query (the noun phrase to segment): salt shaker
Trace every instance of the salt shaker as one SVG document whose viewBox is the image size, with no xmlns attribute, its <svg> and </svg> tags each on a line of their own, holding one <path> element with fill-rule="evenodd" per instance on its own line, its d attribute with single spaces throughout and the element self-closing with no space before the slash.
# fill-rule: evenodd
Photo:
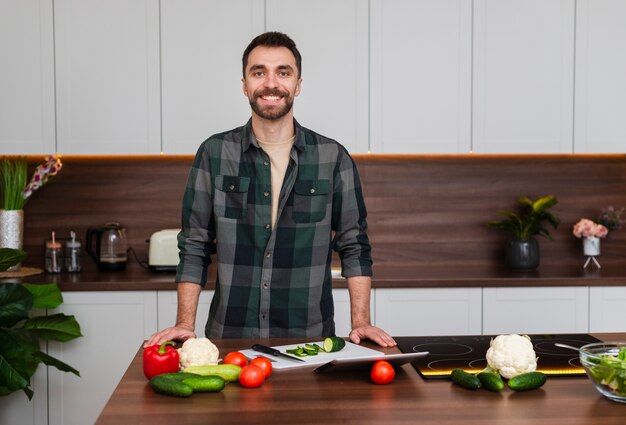
<svg viewBox="0 0 626 425">
<path fill-rule="evenodd" d="M 82 267 L 82 248 L 80 240 L 76 240 L 76 233 L 73 231 L 70 232 L 71 239 L 65 243 L 65 256 L 64 254 L 65 269 L 69 272 L 79 272 Z"/>
<path fill-rule="evenodd" d="M 46 242 L 45 259 L 45 268 L 46 272 L 51 273 L 60 273 L 62 269 L 62 245 L 55 240 L 55 232 L 52 232 L 52 239 Z"/>
</svg>

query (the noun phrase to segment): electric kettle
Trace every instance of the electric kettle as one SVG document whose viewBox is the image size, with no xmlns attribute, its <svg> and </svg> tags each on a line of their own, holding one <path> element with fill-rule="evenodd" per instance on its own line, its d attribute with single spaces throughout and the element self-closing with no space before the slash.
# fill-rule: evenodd
<svg viewBox="0 0 626 425">
<path fill-rule="evenodd" d="M 119 223 L 107 223 L 103 226 L 95 228 L 88 228 L 86 234 L 86 251 L 95 261 L 99 269 L 103 271 L 119 271 L 125 269 L 127 261 L 127 242 L 125 230 Z"/>
</svg>

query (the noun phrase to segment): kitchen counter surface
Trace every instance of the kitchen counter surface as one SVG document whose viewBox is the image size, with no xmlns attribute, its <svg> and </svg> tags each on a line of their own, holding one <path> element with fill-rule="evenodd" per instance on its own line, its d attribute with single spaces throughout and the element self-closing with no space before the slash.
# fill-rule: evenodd
<svg viewBox="0 0 626 425">
<path fill-rule="evenodd" d="M 534 272 L 515 272 L 502 266 L 482 267 L 440 267 L 434 266 L 424 267 L 383 265 L 375 266 L 372 288 L 415 288 L 438 287 L 507 287 L 517 286 L 528 287 L 563 286 L 626 286 L 626 266 L 609 265 L 601 268 L 589 267 L 583 270 L 582 261 L 580 267 L 564 266 L 541 266 Z M 176 290 L 173 272 L 154 272 L 135 266 L 121 272 L 100 272 L 92 270 L 79 273 L 44 274 L 17 279 L 0 279 L 0 282 L 18 282 L 41 283 L 56 282 L 63 291 L 156 290 Z M 208 289 L 213 289 L 215 280 L 215 267 L 210 267 Z M 342 278 L 333 280 L 333 286 L 337 288 L 346 288 L 346 281 Z"/>
<path fill-rule="evenodd" d="M 446 381 L 423 381 L 411 365 L 404 365 L 396 372 L 396 378 L 392 384 L 382 386 L 371 384 L 367 373 L 347 372 L 340 374 L 314 374 L 310 367 L 277 371 L 259 388 L 249 390 L 231 382 L 221 393 L 194 394 L 187 399 L 160 395 L 153 392 L 142 372 L 141 347 L 98 419 L 97 425 L 139 424 L 162 425 L 174 423 L 181 425 L 190 424 L 356 424 L 373 423 L 389 425 L 418 423 L 443 425 L 506 424 L 518 425 L 544 423 L 570 425 L 600 425 L 623 424 L 626 420 L 626 405 L 610 401 L 599 394 L 586 377 L 549 377 L 547 383 L 538 390 L 516 393 L 506 388 L 500 393 L 485 391 L 468 391 Z M 222 356 L 229 351 L 249 348 L 255 340 L 215 340 Z M 593 334 L 601 340 L 626 340 L 626 333 L 614 334 Z M 261 342 L 271 345 L 302 342 L 302 340 L 272 340 Z M 380 349 L 387 353 L 397 353 L 398 348 Z"/>
</svg>

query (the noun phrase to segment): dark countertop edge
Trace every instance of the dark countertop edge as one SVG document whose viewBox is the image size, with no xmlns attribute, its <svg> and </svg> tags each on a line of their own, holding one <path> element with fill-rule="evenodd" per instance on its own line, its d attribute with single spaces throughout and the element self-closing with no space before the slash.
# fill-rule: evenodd
<svg viewBox="0 0 626 425">
<path fill-rule="evenodd" d="M 601 269 L 593 268 L 583 269 L 582 265 L 578 267 L 566 266 L 542 267 L 532 272 L 517 272 L 498 267 L 489 268 L 468 266 L 455 268 L 431 266 L 426 267 L 410 266 L 381 266 L 376 268 L 372 283 L 372 288 L 469 288 L 492 287 L 536 287 L 559 286 L 626 286 L 626 266 L 607 265 Z M 64 273 L 56 275 L 44 274 L 22 278 L 0 279 L 0 283 L 11 282 L 40 284 L 56 282 L 62 291 L 130 291 L 153 290 L 175 290 L 174 273 L 157 273 L 140 269 L 131 269 L 123 272 L 100 272 L 94 271 L 75 274 Z M 333 279 L 333 288 L 347 288 L 346 278 Z M 211 272 L 205 289 L 214 289 L 215 275 Z"/>
</svg>

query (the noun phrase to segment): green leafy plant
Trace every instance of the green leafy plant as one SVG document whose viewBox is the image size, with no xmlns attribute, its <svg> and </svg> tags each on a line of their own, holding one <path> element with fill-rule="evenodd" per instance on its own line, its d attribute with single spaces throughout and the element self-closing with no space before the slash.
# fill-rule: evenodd
<svg viewBox="0 0 626 425">
<path fill-rule="evenodd" d="M 22 157 L 12 159 L 6 158 L 0 162 L 0 168 L 2 179 L 2 201 L 3 209 L 8 210 L 17 210 L 22 209 L 24 202 L 22 192 L 27 182 L 27 163 L 26 159 Z"/>
<path fill-rule="evenodd" d="M 510 232 L 516 239 L 526 240 L 535 235 L 541 235 L 546 237 L 551 240 L 553 239 L 547 227 L 543 225 L 546 222 L 556 229 L 561 222 L 558 218 L 548 211 L 552 207 L 559 202 L 553 195 L 549 195 L 538 198 L 534 201 L 526 197 L 521 197 L 517 201 L 521 206 L 522 211 L 519 215 L 515 212 L 507 210 L 499 210 L 498 213 L 507 217 L 507 219 L 491 221 L 487 223 L 488 226 L 504 230 Z"/>
<path fill-rule="evenodd" d="M 61 313 L 42 316 L 33 315 L 32 309 L 54 309 L 63 303 L 62 294 L 55 283 L 39 285 L 10 283 L 1 283 L 0 288 L 0 397 L 21 390 L 31 399 L 33 395 L 30 381 L 40 363 L 54 367 L 63 372 L 71 372 L 80 377 L 78 370 L 41 351 L 40 340 L 66 342 L 81 336 L 80 327 L 75 318 Z M 0 251 L 0 272 L 22 260 L 26 256 L 23 251 L 5 248 Z"/>
</svg>

